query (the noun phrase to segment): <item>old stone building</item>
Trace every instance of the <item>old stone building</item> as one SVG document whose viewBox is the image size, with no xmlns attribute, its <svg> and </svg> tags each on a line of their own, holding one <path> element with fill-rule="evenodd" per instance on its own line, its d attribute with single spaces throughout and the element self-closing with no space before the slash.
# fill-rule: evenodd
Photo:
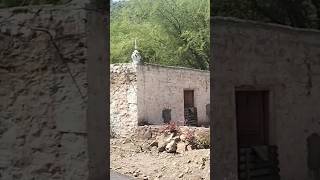
<svg viewBox="0 0 320 180">
<path fill-rule="evenodd" d="M 200 70 L 177 67 L 172 67 L 148 64 L 135 66 L 131 64 L 112 64 L 111 69 L 111 127 L 114 133 L 125 136 L 129 133 L 133 132 L 138 125 L 149 124 L 157 125 L 172 122 L 182 125 L 187 125 L 200 126 L 209 124 L 208 112 L 208 108 L 210 97 L 209 78 L 209 72 Z"/>
<path fill-rule="evenodd" d="M 125 64 L 111 66 L 111 128 L 123 136 L 134 129 L 140 123 L 159 124 L 170 121 L 183 122 L 185 107 L 195 107 L 197 125 L 208 123 L 208 108 L 211 103 L 211 115 L 214 158 L 211 162 L 215 179 L 235 180 L 259 173 L 248 168 L 249 150 L 270 164 L 262 172 L 270 175 L 271 179 L 298 180 L 318 180 L 320 172 L 319 148 L 320 120 L 320 32 L 315 30 L 305 30 L 276 25 L 222 18 L 213 18 L 211 27 L 213 64 L 211 71 L 211 80 L 209 84 L 209 72 L 180 68 L 165 67 L 153 65 L 133 66 Z M 107 175 L 107 151 L 108 114 L 107 101 L 108 89 L 106 49 L 104 15 L 83 4 L 70 4 L 66 6 L 38 6 L 1 9 L 0 16 L 0 179 L 104 179 Z M 210 88 L 212 91 L 209 103 Z"/>
<path fill-rule="evenodd" d="M 213 129 L 212 133 L 214 152 L 212 164 L 214 179 L 226 179 L 230 180 L 243 179 L 259 179 L 308 180 L 316 180 L 320 178 L 320 149 L 319 145 L 320 121 L 320 32 L 316 30 L 295 29 L 291 27 L 225 18 L 212 18 L 212 35 L 213 47 L 211 51 L 213 58 L 213 68 L 211 76 L 211 86 L 212 92 L 211 96 Z"/>
</svg>

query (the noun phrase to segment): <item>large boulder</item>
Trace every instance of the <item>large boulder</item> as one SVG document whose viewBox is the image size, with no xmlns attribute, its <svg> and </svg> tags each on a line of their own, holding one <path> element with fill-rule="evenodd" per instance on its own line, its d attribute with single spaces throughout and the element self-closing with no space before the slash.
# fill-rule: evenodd
<svg viewBox="0 0 320 180">
<path fill-rule="evenodd" d="M 166 136 L 164 135 L 160 136 L 157 138 L 158 146 L 158 151 L 161 152 L 165 151 L 166 149 L 167 144 L 170 142 L 173 136 L 173 134 L 168 135 L 170 136 Z"/>
<path fill-rule="evenodd" d="M 176 140 L 172 139 L 174 140 L 172 140 L 167 144 L 165 148 L 166 152 L 171 153 L 175 153 L 177 150 L 177 144 Z"/>
<path fill-rule="evenodd" d="M 169 152 L 173 151 L 176 151 L 177 147 L 176 148 L 177 144 L 178 140 L 179 142 L 179 137 L 175 137 L 174 134 L 175 133 L 172 133 L 168 136 L 163 135 L 158 138 L 157 137 L 158 146 L 158 150 L 159 152 L 168 151 L 166 152 L 171 151 Z"/>
</svg>

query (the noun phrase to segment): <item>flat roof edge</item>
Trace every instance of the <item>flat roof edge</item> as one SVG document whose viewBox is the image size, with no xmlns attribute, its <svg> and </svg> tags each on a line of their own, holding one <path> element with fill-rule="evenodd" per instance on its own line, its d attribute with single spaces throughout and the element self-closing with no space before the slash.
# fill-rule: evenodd
<svg viewBox="0 0 320 180">
<path fill-rule="evenodd" d="M 192 68 L 185 67 L 175 66 L 168 66 L 157 64 L 147 63 L 145 63 L 142 65 L 139 66 L 151 66 L 164 68 L 173 69 L 188 70 L 192 71 L 196 71 L 206 73 L 210 73 L 210 71 L 208 70 L 204 70 Z M 113 63 L 115 64 L 110 64 L 110 66 L 118 66 L 122 64 L 125 65 L 129 65 L 132 63 Z"/>
<path fill-rule="evenodd" d="M 290 31 L 295 32 L 314 33 L 320 36 L 320 30 L 308 28 L 299 28 L 286 25 L 276 24 L 274 23 L 260 22 L 252 20 L 248 20 L 232 17 L 213 16 L 211 16 L 210 19 L 211 19 L 211 23 L 216 24 L 216 23 L 220 24 L 227 23 L 236 23 L 244 25 L 250 25 L 263 27 L 268 28 L 278 28 L 278 29 Z"/>
</svg>

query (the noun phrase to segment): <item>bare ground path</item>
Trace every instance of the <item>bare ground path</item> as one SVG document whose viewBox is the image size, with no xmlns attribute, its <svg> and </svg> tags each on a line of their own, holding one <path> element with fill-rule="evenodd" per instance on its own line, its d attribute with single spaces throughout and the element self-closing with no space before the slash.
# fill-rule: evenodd
<svg viewBox="0 0 320 180">
<path fill-rule="evenodd" d="M 128 176 L 123 175 L 114 171 L 110 170 L 110 180 L 131 180 L 133 179 Z"/>
<path fill-rule="evenodd" d="M 137 141 L 133 144 L 129 142 L 124 142 L 120 139 L 111 139 L 111 170 L 132 177 L 132 179 L 137 179 L 141 180 L 145 179 L 150 180 L 175 180 L 179 179 L 184 180 L 210 180 L 210 158 L 209 160 L 210 150 L 208 149 L 204 149 L 194 150 L 183 152 L 177 154 L 167 153 L 166 152 L 160 153 L 156 151 L 139 152 L 139 148 L 136 146 L 141 144 Z"/>
</svg>

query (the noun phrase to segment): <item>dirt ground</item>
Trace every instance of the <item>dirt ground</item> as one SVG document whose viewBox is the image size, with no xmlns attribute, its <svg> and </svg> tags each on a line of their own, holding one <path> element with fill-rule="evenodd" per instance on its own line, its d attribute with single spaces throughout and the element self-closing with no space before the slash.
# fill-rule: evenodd
<svg viewBox="0 0 320 180">
<path fill-rule="evenodd" d="M 114 171 L 133 177 L 133 179 L 164 180 L 173 180 L 177 179 L 188 180 L 202 180 L 200 179 L 209 180 L 210 178 L 210 149 L 201 149 L 184 151 L 183 148 L 178 148 L 177 153 L 158 152 L 157 148 L 155 147 L 149 149 L 144 147 L 149 147 L 151 141 L 145 140 L 138 140 L 114 138 L 110 140 L 111 168 Z"/>
</svg>

